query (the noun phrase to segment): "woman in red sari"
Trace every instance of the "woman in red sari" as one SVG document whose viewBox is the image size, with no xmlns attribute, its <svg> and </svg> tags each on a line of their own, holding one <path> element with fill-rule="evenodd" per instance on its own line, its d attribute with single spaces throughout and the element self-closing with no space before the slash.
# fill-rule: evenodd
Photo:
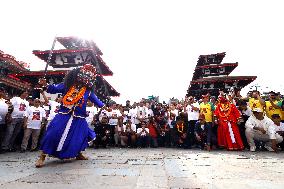
<svg viewBox="0 0 284 189">
<path fill-rule="evenodd" d="M 217 134 L 218 136 L 218 145 L 221 147 L 227 148 L 227 150 L 242 150 L 244 147 L 239 131 L 237 124 L 238 120 L 241 116 L 238 110 L 235 105 L 230 103 L 225 97 L 221 96 L 220 98 L 219 96 L 219 102 L 215 111 L 215 121 L 217 122 L 218 126 Z"/>
</svg>

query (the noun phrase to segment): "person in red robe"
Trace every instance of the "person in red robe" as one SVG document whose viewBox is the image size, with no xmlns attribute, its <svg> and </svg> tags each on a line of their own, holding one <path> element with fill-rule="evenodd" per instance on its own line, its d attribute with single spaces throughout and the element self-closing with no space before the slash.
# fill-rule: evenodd
<svg viewBox="0 0 284 189">
<path fill-rule="evenodd" d="M 227 97 L 220 96 L 219 98 L 219 102 L 216 109 L 214 114 L 215 116 L 215 121 L 218 126 L 217 135 L 218 145 L 227 149 L 228 150 L 240 150 L 244 149 L 244 147 L 239 131 L 237 124 L 240 117 L 240 113 L 234 104 L 230 103 L 226 98 Z"/>
</svg>

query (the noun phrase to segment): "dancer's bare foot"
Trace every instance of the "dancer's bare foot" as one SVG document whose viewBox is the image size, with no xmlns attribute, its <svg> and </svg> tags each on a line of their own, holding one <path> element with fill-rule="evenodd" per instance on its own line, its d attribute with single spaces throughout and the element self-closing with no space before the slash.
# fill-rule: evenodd
<svg viewBox="0 0 284 189">
<path fill-rule="evenodd" d="M 87 160 L 89 159 L 80 152 L 76 158 L 78 160 Z"/>
<path fill-rule="evenodd" d="M 37 161 L 35 165 L 37 169 L 38 168 L 41 168 L 44 164 L 45 159 L 46 155 L 42 153 Z"/>
</svg>

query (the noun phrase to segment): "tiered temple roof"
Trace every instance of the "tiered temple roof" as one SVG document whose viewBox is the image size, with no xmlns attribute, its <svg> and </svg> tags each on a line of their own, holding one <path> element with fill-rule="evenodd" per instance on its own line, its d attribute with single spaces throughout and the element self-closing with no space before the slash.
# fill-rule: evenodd
<svg viewBox="0 0 284 189">
<path fill-rule="evenodd" d="M 227 76 L 238 66 L 238 62 L 234 63 L 221 63 L 223 60 L 226 54 L 225 52 L 221 53 L 206 55 L 200 55 L 191 81 L 187 93 L 188 96 L 194 96 L 199 97 L 203 94 L 209 93 L 214 96 L 218 96 L 219 90 L 228 91 L 232 87 L 236 88 L 241 89 L 253 81 L 258 77 L 254 76 Z"/>
<path fill-rule="evenodd" d="M 67 49 L 75 49 L 90 48 L 94 50 L 95 50 L 96 54 L 101 55 L 103 55 L 102 51 L 99 48 L 92 40 L 86 40 L 73 36 L 69 36 L 71 37 L 57 37 L 57 41 L 58 41 Z"/>
<path fill-rule="evenodd" d="M 7 54 L 6 54 L 2 51 L 0 49 L 0 58 L 1 70 L 3 69 L 7 69 L 12 72 L 17 72 L 17 73 L 25 71 L 27 71 L 27 70 L 24 66 L 25 62 L 21 61 L 17 61 L 15 57 L 11 55 Z"/>
<path fill-rule="evenodd" d="M 207 65 L 214 64 L 220 64 L 223 60 L 226 55 L 226 52 L 222 52 L 222 53 L 211 54 L 207 55 L 200 55 L 197 62 L 197 66 Z"/>
<path fill-rule="evenodd" d="M 93 41 L 88 40 L 84 40 L 76 37 L 57 37 L 57 41 L 58 41 L 67 49 L 53 50 L 51 58 L 49 65 L 56 69 L 52 70 L 48 70 L 46 75 L 46 79 L 53 83 L 59 83 L 63 81 L 64 77 L 70 68 L 81 66 L 86 63 L 90 63 L 94 65 L 97 69 L 97 75 L 95 92 L 99 98 L 105 101 L 106 98 L 108 101 L 110 96 L 119 96 L 120 94 L 105 80 L 103 76 L 112 76 L 113 72 L 109 68 L 100 56 L 104 54 L 102 52 Z M 29 65 L 26 63 L 21 61 L 17 61 L 13 56 L 6 54 L 2 51 L 0 51 L 0 84 L 7 86 L 9 94 L 16 94 L 17 92 L 30 89 L 37 84 L 38 80 L 45 75 L 45 71 L 31 71 L 26 68 Z M 38 57 L 46 62 L 47 62 L 50 51 L 40 51 L 36 50 L 32 52 Z"/>
<path fill-rule="evenodd" d="M 113 73 L 99 55 L 95 54 L 94 50 L 90 48 L 83 48 L 81 49 L 67 49 L 53 50 L 52 53 L 51 59 L 49 65 L 53 67 L 54 69 L 61 70 L 65 68 L 73 68 L 81 65 L 82 62 L 89 61 L 99 70 L 100 68 L 100 74 L 106 76 L 111 76 L 114 74 Z M 34 50 L 33 53 L 35 55 L 46 62 L 48 61 L 48 57 L 50 52 L 49 50 L 43 51 Z"/>
<path fill-rule="evenodd" d="M 97 75 L 95 92 L 100 99 L 103 100 L 105 99 L 110 100 L 109 96 L 117 96 L 121 95 L 102 77 L 104 76 L 112 76 L 113 73 L 100 56 L 104 54 L 92 40 L 85 40 L 80 38 L 74 37 L 57 37 L 56 40 L 62 44 L 66 49 L 52 50 L 51 57 L 49 62 L 49 66 L 52 66 L 56 71 L 48 71 L 46 78 L 50 80 L 55 83 L 62 82 L 63 78 L 67 71 L 73 68 L 81 66 L 84 64 L 89 63 L 95 66 L 97 70 Z M 17 77 L 22 77 L 23 81 L 26 78 L 23 76 L 29 76 L 31 80 L 37 81 L 38 77 L 43 76 L 44 72 L 41 71 L 37 72 L 21 74 L 17 74 Z M 50 50 L 43 51 L 35 50 L 34 49 L 33 54 L 48 63 L 48 61 Z"/>
<path fill-rule="evenodd" d="M 11 94 L 13 94 L 19 91 L 20 90 L 26 90 L 31 88 L 31 87 L 30 83 L 25 82 L 11 75 L 13 72 L 13 74 L 18 73 L 22 73 L 28 71 L 24 66 L 29 64 L 22 61 L 18 61 L 14 56 L 7 54 L 0 50 L 0 84 L 7 87 L 8 92 Z"/>
</svg>

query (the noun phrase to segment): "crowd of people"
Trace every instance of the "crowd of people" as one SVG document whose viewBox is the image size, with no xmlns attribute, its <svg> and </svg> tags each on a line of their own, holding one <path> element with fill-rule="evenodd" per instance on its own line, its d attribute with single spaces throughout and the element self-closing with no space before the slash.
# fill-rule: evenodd
<svg viewBox="0 0 284 189">
<path fill-rule="evenodd" d="M 194 148 L 208 150 L 222 149 L 233 150 L 242 150 L 246 149 L 252 151 L 261 150 L 265 150 L 277 152 L 284 149 L 283 141 L 284 127 L 284 102 L 278 93 L 271 91 L 267 99 L 263 99 L 258 91 L 249 92 L 247 97 L 243 97 L 239 94 L 225 93 L 221 91 L 218 97 L 210 96 L 210 94 L 203 95 L 200 99 L 190 96 L 181 101 L 175 100 L 168 103 L 160 103 L 153 100 L 143 99 L 139 102 L 134 102 L 126 101 L 125 105 L 110 103 L 99 109 L 89 101 L 86 108 L 88 115 L 86 119 L 89 126 L 96 134 L 95 140 L 89 143 L 91 148 L 108 148 L 112 147 L 129 148 L 155 148 L 159 147 L 174 148 Z M 28 90 L 19 95 L 9 98 L 6 93 L 5 88 L 0 88 L 0 153 L 15 151 L 26 152 L 27 150 L 36 151 L 39 149 L 40 141 L 51 121 L 56 115 L 63 97 L 59 96 L 54 101 L 46 97 L 44 91 L 40 91 L 44 100 L 30 98 Z"/>
</svg>

